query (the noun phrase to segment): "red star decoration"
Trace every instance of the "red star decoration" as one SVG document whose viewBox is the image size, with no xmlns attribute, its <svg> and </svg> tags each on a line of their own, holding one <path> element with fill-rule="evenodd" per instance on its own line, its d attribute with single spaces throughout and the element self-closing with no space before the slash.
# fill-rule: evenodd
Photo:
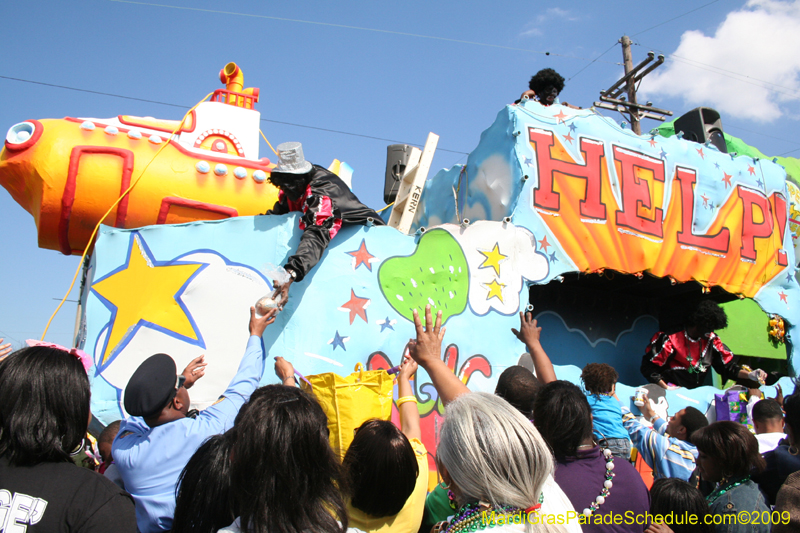
<svg viewBox="0 0 800 533">
<path fill-rule="evenodd" d="M 558 123 L 564 123 L 564 119 L 568 117 L 568 115 L 564 115 L 563 110 L 558 113 L 560 114 L 553 115 L 555 116 L 553 117 L 558 119 Z"/>
<path fill-rule="evenodd" d="M 552 246 L 547 240 L 546 236 L 545 234 L 544 238 L 538 241 L 541 248 L 543 248 L 546 253 L 547 251 L 547 247 Z"/>
<path fill-rule="evenodd" d="M 361 298 L 355 295 L 353 289 L 351 289 L 351 296 L 350 300 L 341 306 L 340 310 L 345 310 L 349 311 L 349 316 L 350 324 L 352 325 L 356 316 L 360 317 L 366 322 L 368 322 L 366 311 L 366 307 L 370 304 L 370 299 L 365 298 Z"/>
<path fill-rule="evenodd" d="M 699 155 L 704 159 L 704 157 L 703 148 L 698 148 L 700 149 L 697 149 Z"/>
<path fill-rule="evenodd" d="M 782 302 L 789 304 L 788 303 L 787 297 L 788 295 L 782 291 L 778 294 Z"/>
<path fill-rule="evenodd" d="M 701 195 L 701 197 L 703 201 L 703 205 L 706 206 L 708 205 L 709 198 L 704 195 Z"/>
<path fill-rule="evenodd" d="M 647 142 L 652 146 L 650 147 L 655 147 L 657 144 L 657 140 L 656 142 L 654 138 L 652 138 Z"/>
<path fill-rule="evenodd" d="M 363 238 L 360 247 L 356 250 L 351 252 L 347 252 L 347 254 L 352 256 L 355 260 L 353 269 L 356 270 L 359 266 L 363 265 L 367 267 L 370 272 L 371 270 L 371 266 L 370 259 L 372 259 L 376 256 L 371 255 L 367 250 L 364 239 Z"/>
<path fill-rule="evenodd" d="M 726 186 L 726 190 L 729 186 L 732 186 L 730 181 L 732 177 L 733 176 L 726 173 L 723 173 L 724 175 L 722 179 Z"/>
<path fill-rule="evenodd" d="M 755 175 L 755 170 L 753 166 L 748 166 L 748 171 L 751 175 Z"/>
<path fill-rule="evenodd" d="M 565 136 L 563 136 L 565 141 L 566 140 L 569 141 L 571 144 L 573 140 L 570 133 L 569 133 Z"/>
</svg>

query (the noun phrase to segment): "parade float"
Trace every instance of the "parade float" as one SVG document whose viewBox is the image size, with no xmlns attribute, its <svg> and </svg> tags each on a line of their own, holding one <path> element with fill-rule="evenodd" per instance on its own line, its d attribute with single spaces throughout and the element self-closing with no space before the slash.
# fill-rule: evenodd
<svg viewBox="0 0 800 533">
<path fill-rule="evenodd" d="M 638 370 L 645 345 L 665 321 L 663 301 L 697 300 L 712 291 L 726 300 L 753 302 L 765 320 L 782 320 L 783 371 L 796 375 L 800 293 L 797 277 L 798 193 L 783 167 L 765 157 L 721 153 L 716 147 L 658 133 L 639 136 L 597 112 L 528 101 L 502 109 L 464 165 L 442 170 L 429 179 L 410 205 L 415 219 L 408 235 L 390 226 L 343 227 L 318 265 L 292 288 L 291 299 L 262 337 L 269 357 L 284 356 L 303 374 L 330 372 L 348 375 L 357 363 L 387 370 L 400 362 L 405 344 L 416 335 L 411 313 L 428 305 L 442 313 L 447 330 L 442 354 L 449 367 L 473 390 L 492 391 L 502 369 L 526 361 L 524 347 L 509 330 L 518 326 L 518 313 L 529 309 L 543 327 L 542 342 L 560 378 L 579 382 L 580 368 L 589 361 L 610 363 L 621 374 L 617 392 L 623 399 L 644 381 Z M 127 193 L 101 227 L 84 275 L 77 344 L 94 357 L 92 411 L 104 424 L 123 417 L 122 393 L 130 375 L 144 359 L 156 352 L 170 353 L 180 367 L 204 353 L 209 368 L 191 392 L 198 409 L 214 403 L 234 374 L 244 348 L 249 307 L 273 289 L 268 265 L 282 265 L 299 242 L 298 215 L 260 216 L 277 198 L 267 179 L 272 163 L 258 158 L 257 89 L 245 91 L 230 64 L 221 72 L 225 87 L 178 122 L 144 118 L 32 120 L 11 127 L 0 160 L 0 183 L 35 217 L 41 246 L 70 254 L 84 251 L 94 226 L 123 191 Z M 432 450 L 444 409 L 422 369 L 414 382 L 426 443 Z M 708 412 L 717 388 L 668 390 L 658 406 L 673 413 L 689 404 Z M 610 290 L 595 291 L 598 281 L 624 278 Z M 655 279 L 663 292 L 642 292 Z M 787 376 L 780 381 L 787 392 L 793 387 Z M 267 370 L 264 384 L 277 380 Z M 770 335 L 756 327 L 752 335 Z"/>
</svg>

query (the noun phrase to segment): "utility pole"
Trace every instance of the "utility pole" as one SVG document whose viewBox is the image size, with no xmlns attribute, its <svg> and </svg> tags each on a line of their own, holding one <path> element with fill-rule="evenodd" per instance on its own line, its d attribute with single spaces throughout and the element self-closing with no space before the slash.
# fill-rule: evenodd
<svg viewBox="0 0 800 533">
<path fill-rule="evenodd" d="M 625 75 L 629 74 L 633 69 L 633 64 L 631 48 L 631 39 L 625 34 L 620 40 L 622 47 Z M 626 82 L 626 90 L 629 103 L 636 104 L 636 88 L 634 80 L 629 77 Z M 641 134 L 640 119 L 637 113 L 630 113 L 630 121 L 632 130 L 637 134 Z M 660 61 L 663 57 L 662 55 L 659 59 Z"/>
<path fill-rule="evenodd" d="M 664 55 L 659 55 L 657 60 L 642 72 L 643 68 L 655 58 L 655 54 L 650 50 L 648 57 L 635 67 L 633 65 L 630 38 L 626 35 L 619 40 L 622 47 L 625 74 L 608 89 L 600 92 L 600 102 L 595 102 L 594 106 L 606 109 L 615 110 L 627 117 L 631 125 L 632 131 L 637 134 L 641 134 L 641 119 L 648 118 L 664 121 L 666 116 L 672 116 L 673 112 L 652 107 L 652 102 L 647 102 L 645 106 L 638 104 L 636 97 L 637 85 L 646 75 L 659 66 L 664 63 Z M 623 89 L 627 96 L 622 95 Z"/>
</svg>

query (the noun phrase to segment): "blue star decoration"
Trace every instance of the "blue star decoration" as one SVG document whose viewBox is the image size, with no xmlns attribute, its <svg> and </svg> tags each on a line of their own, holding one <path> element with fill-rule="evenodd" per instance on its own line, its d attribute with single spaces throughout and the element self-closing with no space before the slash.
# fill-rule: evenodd
<svg viewBox="0 0 800 533">
<path fill-rule="evenodd" d="M 575 132 L 576 130 L 577 129 L 575 124 L 573 123 L 572 122 L 569 126 L 570 132 Z"/>
<path fill-rule="evenodd" d="M 760 178 L 757 180 L 757 184 L 758 186 L 763 188 L 764 185 L 762 180 Z"/>
<path fill-rule="evenodd" d="M 533 162 L 531 158 L 527 157 L 525 157 L 524 161 L 527 166 L 533 166 Z"/>
<path fill-rule="evenodd" d="M 787 273 L 787 282 L 791 283 L 794 279 L 791 272 Z"/>
<path fill-rule="evenodd" d="M 388 315 L 384 321 L 378 321 L 378 323 L 381 327 L 381 332 L 388 328 L 394 331 L 390 318 L 389 319 Z"/>
<path fill-rule="evenodd" d="M 337 330 L 334 338 L 329 341 L 329 344 L 332 344 L 334 352 L 338 345 L 340 347 L 346 352 L 346 348 L 344 343 L 349 340 L 349 337 L 341 337 Z"/>
<path fill-rule="evenodd" d="M 558 261 L 557 257 L 556 256 L 556 250 L 549 255 L 549 261 L 552 263 L 554 263 Z"/>
<path fill-rule="evenodd" d="M 668 154 L 662 147 L 660 154 L 659 153 L 660 158 L 665 159 Z"/>
<path fill-rule="evenodd" d="M 714 163 L 714 165 L 716 169 L 720 169 L 720 167 L 719 163 Z"/>
</svg>

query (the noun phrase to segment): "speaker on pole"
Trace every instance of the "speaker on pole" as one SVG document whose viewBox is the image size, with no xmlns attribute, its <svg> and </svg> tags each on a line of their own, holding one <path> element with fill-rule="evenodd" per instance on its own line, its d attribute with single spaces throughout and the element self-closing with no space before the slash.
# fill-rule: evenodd
<svg viewBox="0 0 800 533">
<path fill-rule="evenodd" d="M 698 107 L 686 113 L 674 121 L 675 133 L 683 132 L 683 139 L 703 144 L 709 141 L 721 152 L 727 153 L 727 147 L 724 138 L 720 114 L 714 109 L 702 107 Z"/>
<path fill-rule="evenodd" d="M 413 147 L 406 144 L 396 144 L 387 146 L 387 154 L 384 191 L 384 202 L 388 204 L 394 201 L 398 192 L 401 180 L 406 169 L 411 153 Z"/>
</svg>

